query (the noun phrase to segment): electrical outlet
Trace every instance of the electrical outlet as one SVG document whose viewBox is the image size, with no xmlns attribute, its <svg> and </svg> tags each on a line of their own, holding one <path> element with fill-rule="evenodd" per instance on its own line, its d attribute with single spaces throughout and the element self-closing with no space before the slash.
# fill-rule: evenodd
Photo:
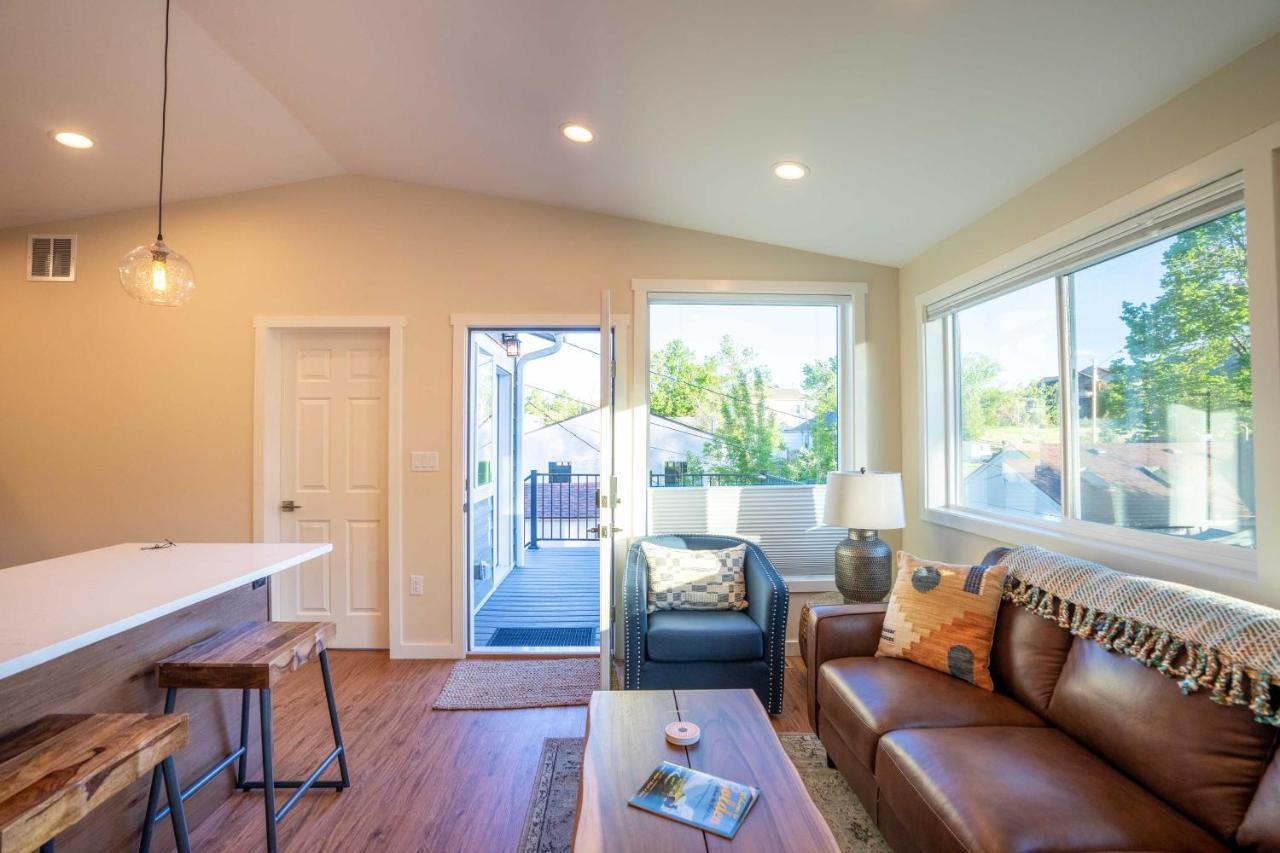
<svg viewBox="0 0 1280 853">
<path fill-rule="evenodd" d="M 416 451 L 411 453 L 411 470 L 415 472 L 434 472 L 439 471 L 439 453 L 434 451 Z"/>
<path fill-rule="evenodd" d="M 419 575 L 412 575 L 410 578 L 410 595 L 419 596 L 423 595 L 423 576 Z"/>
</svg>

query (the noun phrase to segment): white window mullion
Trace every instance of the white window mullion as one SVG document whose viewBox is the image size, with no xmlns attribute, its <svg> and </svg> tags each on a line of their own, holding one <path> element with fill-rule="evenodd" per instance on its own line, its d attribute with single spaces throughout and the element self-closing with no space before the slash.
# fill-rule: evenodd
<svg viewBox="0 0 1280 853">
<path fill-rule="evenodd" d="M 1079 518 L 1079 456 L 1078 433 L 1078 378 L 1072 362 L 1072 350 L 1074 334 L 1071 275 L 1058 275 L 1056 279 L 1057 295 L 1057 326 L 1059 361 L 1059 413 L 1062 447 L 1062 461 L 1061 482 L 1063 515 L 1067 518 Z"/>
</svg>

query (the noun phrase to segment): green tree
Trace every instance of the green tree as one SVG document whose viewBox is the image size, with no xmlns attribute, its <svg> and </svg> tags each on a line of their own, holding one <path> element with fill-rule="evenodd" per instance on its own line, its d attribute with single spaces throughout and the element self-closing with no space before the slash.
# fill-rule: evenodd
<svg viewBox="0 0 1280 853">
<path fill-rule="evenodd" d="M 1160 295 L 1150 304 L 1123 303 L 1122 318 L 1128 328 L 1124 359 L 1112 363 L 1108 390 L 1105 386 L 1098 401 L 1109 417 L 1124 416 L 1139 440 L 1169 440 L 1169 413 L 1176 405 L 1208 413 L 1229 409 L 1239 415 L 1227 425 L 1246 434 L 1252 427 L 1251 357 L 1244 211 L 1233 213 L 1179 234 L 1164 253 Z M 1220 425 L 1205 424 L 1207 430 Z"/>
<path fill-rule="evenodd" d="M 782 463 L 779 452 L 782 448 L 781 434 L 774 414 L 768 410 L 765 401 L 767 390 L 766 371 L 759 367 L 748 367 L 743 363 L 736 367 L 726 384 L 720 404 L 720 423 L 713 440 L 709 442 L 704 453 L 704 463 L 712 472 L 725 475 L 779 474 Z"/>
<path fill-rule="evenodd" d="M 796 452 L 786 465 L 787 477 L 800 482 L 823 482 L 827 473 L 837 469 L 838 449 L 838 428 L 836 415 L 838 395 L 837 382 L 838 372 L 836 358 L 832 358 L 811 362 L 803 366 L 802 390 L 804 394 L 806 408 L 811 414 L 809 446 Z"/>
<path fill-rule="evenodd" d="M 679 338 L 671 341 L 651 357 L 650 412 L 664 417 L 693 419 L 705 428 L 710 426 L 718 407 L 717 392 L 724 383 L 715 357 L 700 358 Z"/>
<path fill-rule="evenodd" d="M 564 394 L 548 393 L 538 389 L 531 389 L 526 396 L 525 405 L 525 415 L 537 419 L 544 425 L 558 423 L 591 411 L 593 407 Z"/>
</svg>

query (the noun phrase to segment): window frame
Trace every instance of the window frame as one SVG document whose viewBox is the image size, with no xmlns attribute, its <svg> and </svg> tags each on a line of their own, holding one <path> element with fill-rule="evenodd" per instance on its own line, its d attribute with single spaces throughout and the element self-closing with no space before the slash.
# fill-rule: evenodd
<svg viewBox="0 0 1280 853">
<path fill-rule="evenodd" d="M 1280 171 L 1276 140 L 1265 140 L 1270 168 L 1246 168 L 1246 158 L 1219 152 L 1216 165 L 1203 161 L 1113 203 L 950 283 L 920 295 L 916 301 L 919 340 L 921 411 L 920 517 L 925 521 L 1000 541 L 1030 542 L 1160 574 L 1172 574 L 1189 581 L 1208 575 L 1232 581 L 1257 581 L 1260 556 L 1269 544 L 1262 529 L 1267 497 L 1260 488 L 1256 496 L 1257 540 L 1253 549 L 1086 521 L 1079 516 L 1079 416 L 1075 406 L 1077 379 L 1072 369 L 1071 278 L 1076 272 L 1238 210 L 1246 211 L 1250 292 L 1250 324 L 1255 360 L 1261 355 L 1258 340 L 1275 329 L 1276 317 L 1263 306 L 1276 278 L 1262 274 L 1260 258 L 1275 253 L 1275 234 L 1267 235 L 1268 224 L 1275 221 L 1276 194 L 1271 173 Z M 1055 280 L 1062 451 L 1062 515 L 1037 516 L 966 506 L 958 501 L 960 484 L 959 340 L 954 331 L 956 311 L 1051 277 Z M 1254 370 L 1254 421 L 1275 407 L 1271 393 L 1261 388 L 1261 371 Z M 1270 446 L 1254 456 L 1255 481 L 1274 451 Z M 1175 210 L 1164 227 L 1159 224 L 1159 212 Z M 1182 199 L 1202 206 L 1183 205 L 1183 216 L 1175 214 Z M 1255 434 L 1255 451 L 1264 440 L 1260 432 Z"/>
<path fill-rule="evenodd" d="M 650 303 L 830 305 L 839 308 L 837 371 L 837 467 L 841 470 L 868 463 L 867 437 L 868 431 L 866 341 L 866 302 L 869 286 L 864 282 L 839 282 L 671 279 L 633 279 L 635 335 L 633 341 L 634 364 L 647 366 L 632 372 L 632 429 L 634 434 L 632 467 L 634 482 L 644 484 L 643 499 L 638 505 L 637 531 L 650 532 L 648 473 L 649 415 Z M 822 591 L 833 588 L 834 568 L 821 573 L 794 575 L 802 586 L 818 584 Z M 825 488 L 825 484 L 803 484 L 795 486 L 718 486 L 716 490 L 812 490 Z"/>
</svg>

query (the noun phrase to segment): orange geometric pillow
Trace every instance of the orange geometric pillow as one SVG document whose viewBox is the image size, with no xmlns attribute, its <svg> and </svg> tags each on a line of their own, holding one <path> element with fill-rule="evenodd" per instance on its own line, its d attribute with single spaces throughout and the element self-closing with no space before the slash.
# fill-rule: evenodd
<svg viewBox="0 0 1280 853">
<path fill-rule="evenodd" d="M 903 658 L 962 679 L 988 690 L 994 690 L 989 668 L 990 650 L 1007 570 L 1005 566 L 967 566 L 924 561 L 902 551 L 897 553 L 897 575 L 885 615 L 877 656 Z"/>
</svg>

